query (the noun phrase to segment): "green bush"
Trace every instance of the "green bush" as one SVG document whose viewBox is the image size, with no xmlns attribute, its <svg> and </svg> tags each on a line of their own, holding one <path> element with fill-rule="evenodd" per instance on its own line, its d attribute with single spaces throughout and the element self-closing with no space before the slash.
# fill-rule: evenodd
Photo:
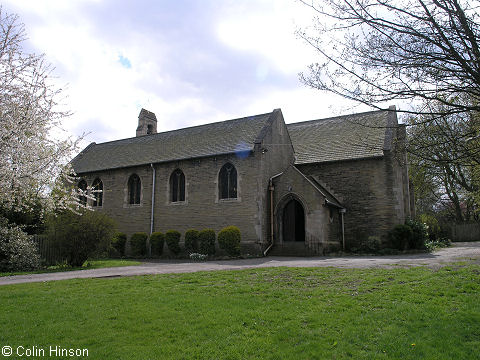
<svg viewBox="0 0 480 360">
<path fill-rule="evenodd" d="M 172 253 L 175 255 L 179 254 L 181 250 L 179 244 L 181 236 L 181 233 L 175 230 L 170 230 L 166 232 L 165 236 L 165 240 L 170 251 Z"/>
<path fill-rule="evenodd" d="M 188 254 L 197 253 L 198 251 L 198 241 L 199 231 L 191 229 L 186 231 L 185 236 L 185 250 Z"/>
<path fill-rule="evenodd" d="M 389 233 L 389 239 L 392 247 L 399 250 L 403 250 L 407 249 L 411 240 L 410 240 L 413 235 L 413 232 L 410 226 L 401 224 L 394 227 Z"/>
<path fill-rule="evenodd" d="M 132 234 L 132 235 L 130 239 L 130 244 L 132 256 L 137 257 L 144 257 L 146 254 L 147 250 L 146 246 L 148 237 L 147 233 L 143 232 L 139 232 Z"/>
<path fill-rule="evenodd" d="M 60 251 L 61 255 L 70 266 L 79 267 L 89 258 L 103 254 L 111 247 L 111 243 L 115 230 L 115 223 L 106 215 L 97 211 L 82 210 L 81 213 L 74 213 L 70 211 L 64 211 L 57 215 L 50 217 L 47 223 L 47 232 L 48 238 Z"/>
<path fill-rule="evenodd" d="M 361 250 L 362 252 L 371 253 L 376 253 L 380 250 L 382 243 L 381 238 L 378 236 L 368 236 L 361 244 Z"/>
<path fill-rule="evenodd" d="M 8 225 L 6 222 L 0 221 L 0 271 L 10 272 L 11 271 L 28 271 L 38 269 L 40 266 L 40 257 L 37 248 L 33 242 L 31 237 L 19 227 L 15 225 Z"/>
<path fill-rule="evenodd" d="M 409 247 L 412 249 L 425 249 L 425 244 L 428 239 L 427 228 L 422 222 L 413 220 L 407 220 L 406 223 L 412 230 L 412 235 L 409 239 Z"/>
<path fill-rule="evenodd" d="M 152 256 L 161 256 L 163 252 L 163 249 L 165 240 L 165 236 L 163 233 L 159 232 L 155 232 L 151 234 L 150 239 L 151 250 Z"/>
<path fill-rule="evenodd" d="M 214 255 L 215 253 L 215 231 L 211 229 L 205 229 L 201 231 L 200 231 L 198 236 L 199 246 L 199 250 L 201 254 L 210 255 Z"/>
<path fill-rule="evenodd" d="M 113 238 L 112 241 L 112 246 L 117 252 L 120 257 L 124 257 L 125 255 L 125 247 L 127 239 L 127 235 L 126 234 L 121 232 L 117 232 Z"/>
<path fill-rule="evenodd" d="M 438 221 L 435 217 L 435 216 L 428 214 L 421 214 L 419 217 L 419 221 L 421 221 L 426 226 L 428 239 L 431 241 L 435 241 L 440 238 L 442 237 L 442 230 Z"/>
<path fill-rule="evenodd" d="M 222 229 L 218 234 L 218 239 L 219 247 L 227 252 L 229 256 L 240 256 L 240 246 L 241 236 L 239 228 L 235 226 L 229 226 Z"/>
</svg>

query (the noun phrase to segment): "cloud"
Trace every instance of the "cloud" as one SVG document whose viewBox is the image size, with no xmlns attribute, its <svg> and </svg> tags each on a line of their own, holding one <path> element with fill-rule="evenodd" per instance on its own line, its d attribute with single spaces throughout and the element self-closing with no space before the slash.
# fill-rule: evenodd
<svg viewBox="0 0 480 360">
<path fill-rule="evenodd" d="M 58 86 L 68 85 L 67 104 L 75 115 L 65 120 L 64 127 L 74 134 L 90 133 L 86 140 L 99 142 L 134 136 L 138 113 L 142 107 L 156 113 L 160 131 L 262 113 L 281 107 L 288 122 L 300 120 L 307 116 L 315 118 L 314 112 L 324 113 L 332 99 L 304 88 L 298 81 L 297 73 L 305 68 L 314 59 L 313 53 L 295 38 L 294 31 L 300 19 L 305 19 L 304 8 L 294 2 L 274 0 L 224 0 L 138 1 L 116 0 L 68 0 L 6 0 L 6 11 L 18 13 L 25 24 L 29 37 L 27 48 L 38 53 L 45 53 L 48 60 L 55 66 Z"/>
</svg>

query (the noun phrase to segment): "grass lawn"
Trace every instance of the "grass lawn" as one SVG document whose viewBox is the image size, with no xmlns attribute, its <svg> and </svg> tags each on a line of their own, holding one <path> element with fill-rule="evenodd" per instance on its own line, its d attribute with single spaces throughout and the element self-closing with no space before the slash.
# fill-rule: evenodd
<svg viewBox="0 0 480 360">
<path fill-rule="evenodd" d="M 0 272 L 0 277 L 5 276 L 30 274 L 41 273 L 60 272 L 65 271 L 82 270 L 103 268 L 112 267 L 120 267 L 127 266 L 140 265 L 142 262 L 132 260 L 124 259 L 104 259 L 100 260 L 88 260 L 84 263 L 82 267 L 74 268 L 60 265 L 47 267 L 48 268 L 35 271 L 25 272 Z"/>
<path fill-rule="evenodd" d="M 50 346 L 87 349 L 91 359 L 480 359 L 480 265 L 454 266 L 435 270 L 425 268 L 367 269 L 296 268 L 276 268 L 107 279 L 90 279 L 0 286 L 0 346 L 46 349 Z"/>
</svg>

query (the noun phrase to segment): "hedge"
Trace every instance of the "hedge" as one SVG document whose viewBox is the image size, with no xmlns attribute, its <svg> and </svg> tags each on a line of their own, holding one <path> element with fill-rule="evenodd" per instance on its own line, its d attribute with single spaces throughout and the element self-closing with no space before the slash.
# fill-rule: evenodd
<svg viewBox="0 0 480 360">
<path fill-rule="evenodd" d="M 197 253 L 198 251 L 198 241 L 199 231 L 192 229 L 190 229 L 186 231 L 185 236 L 185 250 L 188 254 Z"/>
<path fill-rule="evenodd" d="M 127 239 L 127 235 L 125 233 L 119 232 L 117 233 L 116 233 L 112 240 L 112 246 L 117 252 L 120 257 L 126 256 L 125 255 L 125 247 Z"/>
<path fill-rule="evenodd" d="M 132 256 L 145 256 L 146 254 L 146 245 L 148 237 L 147 233 L 143 232 L 137 232 L 139 233 L 135 233 L 131 236 L 130 241 Z"/>
<path fill-rule="evenodd" d="M 170 230 L 166 232 L 165 236 L 165 240 L 170 251 L 172 253 L 175 255 L 179 254 L 181 250 L 179 244 L 181 233 L 175 230 Z"/>
<path fill-rule="evenodd" d="M 222 229 L 218 234 L 218 239 L 219 247 L 227 252 L 229 256 L 240 256 L 240 244 L 241 238 L 240 229 L 235 226 L 229 226 Z"/>
<path fill-rule="evenodd" d="M 165 236 L 163 233 L 159 232 L 155 232 L 151 234 L 150 238 L 151 252 L 152 256 L 161 256 L 163 252 L 163 249 L 165 240 Z"/>
<path fill-rule="evenodd" d="M 200 230 L 198 238 L 199 242 L 199 249 L 200 253 L 207 255 L 214 255 L 215 253 L 215 231 L 211 229 L 205 229 L 201 231 Z"/>
</svg>

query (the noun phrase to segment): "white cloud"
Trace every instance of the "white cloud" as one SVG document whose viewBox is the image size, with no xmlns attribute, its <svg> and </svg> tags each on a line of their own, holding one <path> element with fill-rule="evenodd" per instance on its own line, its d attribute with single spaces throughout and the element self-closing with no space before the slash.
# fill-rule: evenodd
<svg viewBox="0 0 480 360">
<path fill-rule="evenodd" d="M 224 19 L 217 25 L 217 33 L 219 38 L 230 47 L 243 51 L 260 54 L 269 60 L 269 63 L 276 67 L 276 69 L 287 74 L 295 73 L 301 71 L 313 60 L 314 52 L 295 36 L 295 31 L 310 18 L 310 14 L 305 11 L 305 6 L 293 1 L 275 1 L 262 3 L 267 6 L 268 11 L 256 12 L 249 7 L 228 12 Z M 265 68 L 264 64 L 258 65 Z"/>
<path fill-rule="evenodd" d="M 65 120 L 64 127 L 74 134 L 90 132 L 86 140 L 99 142 L 134 136 L 137 116 L 142 107 L 156 113 L 160 131 L 262 113 L 281 107 L 287 122 L 331 116 L 333 111 L 327 104 L 339 102 L 334 98 L 303 87 L 297 80 L 297 74 L 313 61 L 313 52 L 294 36 L 296 25 L 309 20 L 309 15 L 299 3 L 282 0 L 213 2 L 189 7 L 182 2 L 147 2 L 140 0 L 133 5 L 126 1 L 68 0 L 7 0 L 7 12 L 18 12 L 26 27 L 30 39 L 28 45 L 38 53 L 45 53 L 48 61 L 56 67 L 57 84 L 62 87 L 68 82 L 67 105 L 74 115 Z M 201 11 L 194 14 L 188 11 Z"/>
</svg>

